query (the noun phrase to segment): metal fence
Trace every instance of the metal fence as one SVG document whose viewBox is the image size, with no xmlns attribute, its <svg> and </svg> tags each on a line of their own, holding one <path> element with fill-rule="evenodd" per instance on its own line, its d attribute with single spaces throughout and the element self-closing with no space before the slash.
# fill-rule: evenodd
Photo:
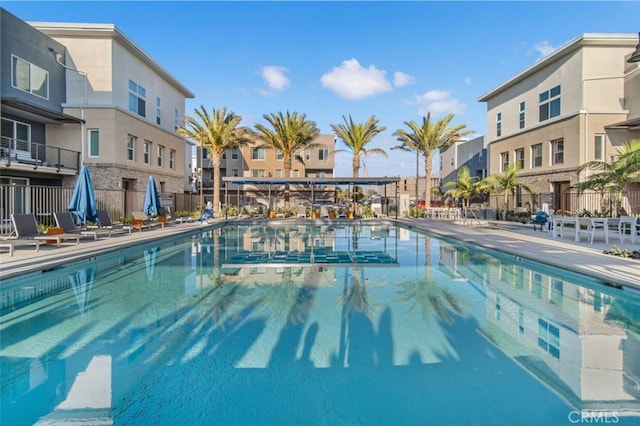
<svg viewBox="0 0 640 426">
<path fill-rule="evenodd" d="M 55 226 L 54 212 L 67 211 L 73 192 L 73 188 L 37 186 L 8 185 L 4 184 L 0 186 L 0 235 L 6 236 L 12 234 L 10 214 L 34 213 L 39 223 L 45 226 Z M 106 210 L 114 220 L 121 220 L 133 211 L 142 211 L 145 193 L 141 191 L 109 190 L 96 190 L 95 195 L 99 210 Z M 161 194 L 163 205 L 170 208 L 173 213 L 180 210 L 193 211 L 199 210 L 198 198 L 197 194 L 177 194 Z"/>
<path fill-rule="evenodd" d="M 508 195 L 507 210 L 512 211 L 526 211 L 532 213 L 546 207 L 562 214 L 569 215 L 610 216 L 617 216 L 620 208 L 630 215 L 640 215 L 640 191 L 625 192 L 620 195 L 607 193 L 586 192 L 581 194 L 574 191 L 559 194 L 549 193 L 533 195 L 528 194 Z M 490 206 L 499 210 L 503 208 L 504 202 L 504 195 L 494 195 L 489 197 L 486 203 Z"/>
</svg>

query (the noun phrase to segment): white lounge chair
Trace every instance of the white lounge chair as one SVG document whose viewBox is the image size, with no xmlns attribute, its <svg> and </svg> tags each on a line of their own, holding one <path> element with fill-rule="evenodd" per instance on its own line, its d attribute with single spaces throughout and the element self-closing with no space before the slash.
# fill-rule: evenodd
<svg viewBox="0 0 640 426">
<path fill-rule="evenodd" d="M 300 218 L 307 218 L 307 210 L 306 206 L 302 205 L 298 205 L 297 208 L 297 217 Z"/>
<path fill-rule="evenodd" d="M 375 206 L 377 207 L 373 207 L 373 212 L 375 217 L 378 218 L 385 218 L 388 216 L 382 212 L 382 209 L 383 208 Z"/>
<path fill-rule="evenodd" d="M 9 255 L 14 257 L 15 249 L 16 247 L 26 245 L 35 245 L 35 251 L 38 252 L 41 241 L 37 240 L 26 240 L 15 238 L 2 238 L 0 241 L 0 248 L 5 248 L 9 250 Z"/>
<path fill-rule="evenodd" d="M 95 240 L 97 240 L 99 234 L 107 234 L 107 238 L 110 238 L 111 234 L 110 230 L 106 229 L 101 231 L 97 229 L 91 230 L 78 229 L 75 224 L 74 218 L 72 212 L 54 212 L 54 217 L 58 228 L 62 228 L 65 233 L 72 234 L 78 234 L 83 237 L 91 237 Z"/>
<path fill-rule="evenodd" d="M 108 229 L 111 233 L 118 232 L 128 232 L 130 235 L 132 231 L 132 226 L 115 223 L 112 222 L 108 212 L 103 210 L 97 210 L 98 218 L 98 222 L 95 226 L 100 229 Z"/>
<path fill-rule="evenodd" d="M 11 219 L 15 233 L 18 239 L 27 240 L 50 241 L 55 241 L 58 247 L 63 241 L 70 240 L 74 240 L 77 245 L 80 239 L 80 235 L 76 234 L 61 233 L 55 234 L 42 234 L 39 229 L 34 213 L 28 214 L 11 214 Z"/>
<path fill-rule="evenodd" d="M 152 221 L 144 212 L 140 211 L 133 211 L 132 213 L 133 221 L 132 225 L 133 229 L 137 229 L 140 231 L 145 228 L 151 229 L 158 226 L 164 229 L 165 222 L 159 221 Z"/>
</svg>

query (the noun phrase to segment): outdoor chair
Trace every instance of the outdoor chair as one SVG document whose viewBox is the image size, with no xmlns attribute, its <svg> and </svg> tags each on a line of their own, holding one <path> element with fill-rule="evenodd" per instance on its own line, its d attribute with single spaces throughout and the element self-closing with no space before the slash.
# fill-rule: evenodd
<svg viewBox="0 0 640 426">
<path fill-rule="evenodd" d="M 628 235 L 630 237 L 632 245 L 636 243 L 638 236 L 638 232 L 640 231 L 637 217 L 633 216 L 620 216 L 617 220 L 617 224 L 611 219 L 609 219 L 609 228 L 613 231 L 618 234 L 621 245 Z"/>
<path fill-rule="evenodd" d="M 536 230 L 538 225 L 540 231 L 543 231 L 545 227 L 548 224 L 549 220 L 549 216 L 546 212 L 542 211 L 538 211 L 532 218 L 531 222 L 533 225 L 534 232 Z"/>
<path fill-rule="evenodd" d="M 327 206 L 322 205 L 320 208 L 320 218 L 325 219 L 329 219 L 330 215 L 329 214 L 329 210 Z"/>
<path fill-rule="evenodd" d="M 300 218 L 307 218 L 306 206 L 302 205 L 298 205 L 297 208 L 297 217 Z"/>
<path fill-rule="evenodd" d="M 58 247 L 62 242 L 68 240 L 74 240 L 77 245 L 80 239 L 80 235 L 76 234 L 60 233 L 42 234 L 39 229 L 34 213 L 28 214 L 11 214 L 11 219 L 14 230 L 18 239 L 43 241 L 48 242 L 55 241 Z"/>
<path fill-rule="evenodd" d="M 116 232 L 127 232 L 131 235 L 132 230 L 131 226 L 121 224 L 117 224 L 112 222 L 108 212 L 104 210 L 97 210 L 98 220 L 98 224 L 95 226 L 100 229 L 108 229 L 111 233 Z"/>
<path fill-rule="evenodd" d="M 132 224 L 132 228 L 141 231 L 145 228 L 152 229 L 155 227 L 159 226 L 164 229 L 164 222 L 155 222 L 150 219 L 147 214 L 141 211 L 134 211 L 130 214 L 132 214 L 133 220 Z"/>
<path fill-rule="evenodd" d="M 111 234 L 110 230 L 104 230 L 104 232 L 100 232 L 97 230 L 88 230 L 78 229 L 75 224 L 73 214 L 67 211 L 68 212 L 54 212 L 54 217 L 58 228 L 62 228 L 65 233 L 72 234 L 78 234 L 82 237 L 91 237 L 96 241 L 99 233 L 107 232 L 107 238 L 110 238 Z"/>
<path fill-rule="evenodd" d="M 382 208 L 377 206 L 375 207 L 373 207 L 373 212 L 375 217 L 378 218 L 385 218 L 388 216 L 382 212 Z"/>
<path fill-rule="evenodd" d="M 19 246 L 28 245 L 35 245 L 35 251 L 37 252 L 39 251 L 40 241 L 36 240 L 26 240 L 15 238 L 7 237 L 9 238 L 3 237 L 0 241 L 0 248 L 5 248 L 9 250 L 9 254 L 11 257 L 14 256 L 15 251 L 15 247 Z"/>
</svg>

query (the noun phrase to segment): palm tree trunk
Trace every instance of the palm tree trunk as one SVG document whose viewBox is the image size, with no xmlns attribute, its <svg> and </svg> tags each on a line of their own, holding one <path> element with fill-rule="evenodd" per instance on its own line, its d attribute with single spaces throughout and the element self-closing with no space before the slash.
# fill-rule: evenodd
<svg viewBox="0 0 640 426">
<path fill-rule="evenodd" d="M 360 160 L 359 153 L 355 153 L 352 162 L 352 173 L 354 178 L 357 178 L 359 173 L 360 164 Z"/>
<path fill-rule="evenodd" d="M 430 152 L 424 152 L 425 166 L 425 207 L 431 207 L 430 199 L 431 201 L 431 184 L 432 162 L 432 156 Z"/>
<path fill-rule="evenodd" d="M 214 216 L 220 216 L 220 172 L 221 154 L 213 154 L 212 157 L 213 169 L 214 173 L 213 180 L 213 202 Z"/>
<path fill-rule="evenodd" d="M 287 155 L 284 159 L 283 165 L 284 169 L 284 176 L 287 178 L 291 177 L 292 159 L 291 155 Z M 285 186 L 285 192 L 284 207 L 289 210 L 290 204 L 290 187 L 288 183 Z"/>
</svg>

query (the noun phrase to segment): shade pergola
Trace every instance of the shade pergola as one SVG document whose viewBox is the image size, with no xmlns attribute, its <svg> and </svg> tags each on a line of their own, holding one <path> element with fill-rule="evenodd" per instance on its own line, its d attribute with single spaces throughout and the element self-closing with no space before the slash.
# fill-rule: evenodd
<svg viewBox="0 0 640 426">
<path fill-rule="evenodd" d="M 390 184 L 396 184 L 394 194 L 398 195 L 398 184 L 400 181 L 400 177 L 359 177 L 355 178 L 343 177 L 291 177 L 287 178 L 281 177 L 274 178 L 246 177 L 222 177 L 223 182 L 237 185 L 238 197 L 239 198 L 240 189 L 247 185 L 267 187 L 271 198 L 271 187 L 276 186 L 289 185 L 306 186 L 310 187 L 312 204 L 315 204 L 314 188 L 318 185 L 341 186 L 347 186 L 350 193 L 352 187 L 357 186 L 383 186 L 385 199 L 386 197 L 386 187 Z M 228 185 L 225 184 L 225 199 L 228 199 Z"/>
</svg>

